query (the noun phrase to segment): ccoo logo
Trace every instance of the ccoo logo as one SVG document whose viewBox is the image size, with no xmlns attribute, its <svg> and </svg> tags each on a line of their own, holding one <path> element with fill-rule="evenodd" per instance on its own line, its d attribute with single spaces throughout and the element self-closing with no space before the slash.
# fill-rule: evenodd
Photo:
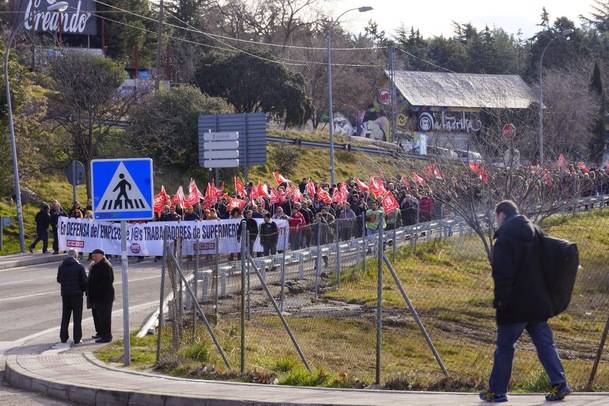
<svg viewBox="0 0 609 406">
<path fill-rule="evenodd" d="M 141 247 L 139 243 L 134 243 L 130 245 L 130 251 L 134 254 L 139 254 L 141 251 Z"/>
<path fill-rule="evenodd" d="M 432 131 L 434 127 L 434 119 L 432 114 L 428 112 L 424 112 L 419 115 L 418 122 L 420 131 L 429 132 L 427 131 Z"/>
</svg>

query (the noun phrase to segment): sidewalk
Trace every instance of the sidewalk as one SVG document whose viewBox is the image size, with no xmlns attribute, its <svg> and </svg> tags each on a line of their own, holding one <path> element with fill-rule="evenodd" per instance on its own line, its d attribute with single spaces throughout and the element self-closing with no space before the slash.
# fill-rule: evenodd
<svg viewBox="0 0 609 406">
<path fill-rule="evenodd" d="M 482 405 L 476 394 L 405 392 L 393 391 L 310 388 L 218 382 L 175 378 L 110 367 L 97 360 L 90 352 L 47 355 L 8 356 L 7 360 L 5 378 L 12 386 L 44 394 L 51 397 L 88 405 L 143 405 L 147 406 L 192 405 L 219 406 L 322 405 L 360 406 L 365 405 L 443 405 Z M 568 405 L 584 405 L 588 406 L 609 405 L 609 394 L 577 394 L 568 398 Z M 514 395 L 510 397 L 510 405 L 543 405 L 543 395 Z"/>
<path fill-rule="evenodd" d="M 66 256 L 62 254 L 54 255 L 50 253 L 45 254 L 41 253 L 35 253 L 33 254 L 27 253 L 25 254 L 15 254 L 0 256 L 0 270 L 12 268 L 28 266 L 62 261 Z"/>
</svg>

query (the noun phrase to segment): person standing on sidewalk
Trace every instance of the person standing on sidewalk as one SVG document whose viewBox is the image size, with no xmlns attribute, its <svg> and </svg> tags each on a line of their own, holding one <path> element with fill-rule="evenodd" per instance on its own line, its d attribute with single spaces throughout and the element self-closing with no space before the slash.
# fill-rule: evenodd
<svg viewBox="0 0 609 406">
<path fill-rule="evenodd" d="M 50 215 L 50 223 L 53 235 L 53 255 L 59 254 L 58 235 L 58 223 L 59 217 L 63 217 L 67 216 L 60 204 L 56 199 L 51 206 Z"/>
<path fill-rule="evenodd" d="M 95 343 L 107 343 L 112 341 L 111 324 L 112 307 L 115 296 L 114 287 L 113 289 L 114 273 L 111 263 L 106 258 L 104 252 L 100 249 L 96 249 L 91 253 L 91 257 L 94 262 L 89 271 L 88 284 L 88 305 L 91 306 L 96 330 Z"/>
<path fill-rule="evenodd" d="M 87 276 L 84 268 L 77 260 L 78 254 L 75 250 L 71 249 L 67 252 L 67 257 L 58 268 L 57 281 L 61 285 L 62 308 L 62 316 L 60 332 L 60 339 L 62 343 L 66 343 L 69 337 L 68 331 L 70 318 L 73 317 L 73 338 L 74 344 L 80 344 L 82 336 L 82 329 L 81 325 L 83 305 L 83 294 L 87 288 Z"/>
<path fill-rule="evenodd" d="M 540 361 L 549 377 L 551 385 L 551 392 L 545 396 L 547 401 L 560 401 L 572 392 L 567 382 L 564 370 L 554 343 L 552 331 L 547 322 L 553 313 L 549 294 L 544 279 L 541 258 L 541 245 L 534 225 L 524 216 L 519 214 L 516 204 L 508 200 L 496 204 L 496 220 L 498 228 L 495 234 L 495 242 L 492 253 L 492 273 L 494 284 L 494 295 L 493 306 L 496 310 L 497 336 L 493 367 L 489 381 L 489 389 L 480 393 L 480 399 L 489 402 L 506 402 L 508 385 L 511 375 L 515 345 L 525 328 L 534 343 Z"/>
<path fill-rule="evenodd" d="M 31 254 L 40 240 L 43 244 L 43 253 L 47 253 L 48 243 L 48 229 L 50 224 L 49 205 L 46 203 L 42 203 L 40 207 L 40 211 L 35 215 L 36 229 L 37 237 L 31 244 L 29 248 Z"/>
</svg>

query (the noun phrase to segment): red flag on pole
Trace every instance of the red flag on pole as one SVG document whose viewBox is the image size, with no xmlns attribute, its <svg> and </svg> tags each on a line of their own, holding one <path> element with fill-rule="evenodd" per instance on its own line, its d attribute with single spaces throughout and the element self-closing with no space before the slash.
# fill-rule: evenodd
<svg viewBox="0 0 609 406">
<path fill-rule="evenodd" d="M 269 195 L 269 193 L 267 185 L 262 183 L 261 181 L 258 181 L 257 190 L 258 197 L 268 197 Z"/>
<path fill-rule="evenodd" d="M 407 190 L 410 189 L 410 182 L 407 176 L 402 176 L 401 178 L 401 182 L 403 185 Z"/>
<path fill-rule="evenodd" d="M 387 193 L 386 189 L 384 187 L 382 179 L 381 179 L 377 177 L 371 177 L 371 180 L 369 185 L 369 189 L 376 197 L 383 196 Z"/>
<path fill-rule="evenodd" d="M 303 196 L 299 189 L 299 188 L 294 185 L 290 185 L 288 188 L 287 194 L 288 198 L 295 202 L 300 202 L 303 198 Z"/>
<path fill-rule="evenodd" d="M 589 173 L 589 170 L 585 164 L 586 163 L 580 162 L 578 162 L 577 167 L 585 173 Z"/>
<path fill-rule="evenodd" d="M 469 162 L 469 167 L 471 171 L 477 175 L 481 179 L 483 183 L 487 184 L 489 180 L 489 176 L 488 173 L 484 167 L 480 163 L 476 162 Z"/>
<path fill-rule="evenodd" d="M 423 173 L 423 177 L 429 180 L 433 178 L 440 180 L 443 178 L 441 173 L 440 171 L 435 164 L 428 164 L 424 169 Z"/>
<path fill-rule="evenodd" d="M 154 197 L 154 210 L 156 213 L 160 213 L 165 205 L 169 204 L 171 201 L 171 197 L 167 194 L 163 185 L 162 184 L 160 192 Z"/>
<path fill-rule="evenodd" d="M 191 177 L 189 185 L 189 194 L 185 201 L 189 206 L 194 206 L 200 202 L 200 201 L 203 197 L 203 195 L 198 188 L 195 181 Z"/>
<path fill-rule="evenodd" d="M 176 194 L 172 197 L 171 202 L 175 205 L 179 205 L 183 207 L 184 205 L 185 197 L 183 189 L 182 185 L 181 187 L 180 185 L 176 192 Z"/>
<path fill-rule="evenodd" d="M 369 187 L 363 182 L 358 178 L 354 178 L 354 181 L 359 190 L 364 193 L 369 191 Z"/>
<path fill-rule="evenodd" d="M 246 201 L 241 199 L 236 198 L 232 198 L 228 195 L 228 203 L 227 208 L 229 213 L 235 208 L 242 210 L 244 209 L 246 205 Z"/>
<path fill-rule="evenodd" d="M 332 199 L 327 191 L 323 189 L 320 187 L 318 187 L 317 192 L 318 197 L 322 202 L 326 204 L 330 204 L 332 203 Z"/>
<path fill-rule="evenodd" d="M 418 185 L 423 187 L 426 186 L 426 181 L 420 176 L 415 172 L 412 172 L 412 178 L 414 182 Z"/>
<path fill-rule="evenodd" d="M 278 186 L 284 183 L 289 183 L 290 181 L 284 177 L 278 172 L 273 172 L 273 174 L 275 181 L 277 185 Z"/>
<path fill-rule="evenodd" d="M 395 209 L 399 208 L 399 204 L 392 192 L 387 192 L 381 202 L 381 204 L 386 214 L 392 213 Z"/>
<path fill-rule="evenodd" d="M 210 182 L 208 182 L 208 185 L 205 193 L 204 200 L 204 208 L 210 208 L 214 206 L 217 202 L 218 195 L 217 190 L 214 185 Z"/>
<path fill-rule="evenodd" d="M 315 185 L 312 181 L 310 178 L 306 185 L 306 192 L 309 198 L 309 199 L 313 199 L 316 189 Z"/>
<path fill-rule="evenodd" d="M 341 188 L 341 185 L 345 185 L 341 183 L 333 190 L 332 201 L 332 202 L 340 204 L 345 203 L 347 200 L 347 195 L 345 187 Z"/>
<path fill-rule="evenodd" d="M 234 185 L 237 196 L 241 198 L 245 198 L 247 194 L 246 191 L 245 187 L 243 183 L 238 177 L 234 177 Z"/>
</svg>

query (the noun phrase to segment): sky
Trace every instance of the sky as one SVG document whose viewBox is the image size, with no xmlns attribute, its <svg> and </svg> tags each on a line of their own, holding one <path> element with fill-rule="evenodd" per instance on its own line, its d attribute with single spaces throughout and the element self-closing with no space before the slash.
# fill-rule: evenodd
<svg viewBox="0 0 609 406">
<path fill-rule="evenodd" d="M 594 0 L 424 0 L 329 0 L 327 7 L 329 13 L 334 18 L 347 9 L 363 6 L 373 6 L 374 10 L 364 13 L 354 11 L 344 16 L 341 20 L 348 30 L 355 33 L 362 32 L 369 19 L 375 20 L 388 35 L 393 35 L 402 22 L 408 29 L 412 26 L 419 29 L 425 37 L 437 35 L 453 35 L 452 21 L 463 23 L 471 22 L 475 27 L 483 28 L 486 24 L 490 27 L 500 27 L 515 35 L 521 29 L 524 39 L 532 36 L 538 29 L 542 7 L 546 7 L 550 15 L 550 21 L 561 16 L 565 16 L 575 21 L 579 25 L 579 15 L 589 15 Z"/>
</svg>

